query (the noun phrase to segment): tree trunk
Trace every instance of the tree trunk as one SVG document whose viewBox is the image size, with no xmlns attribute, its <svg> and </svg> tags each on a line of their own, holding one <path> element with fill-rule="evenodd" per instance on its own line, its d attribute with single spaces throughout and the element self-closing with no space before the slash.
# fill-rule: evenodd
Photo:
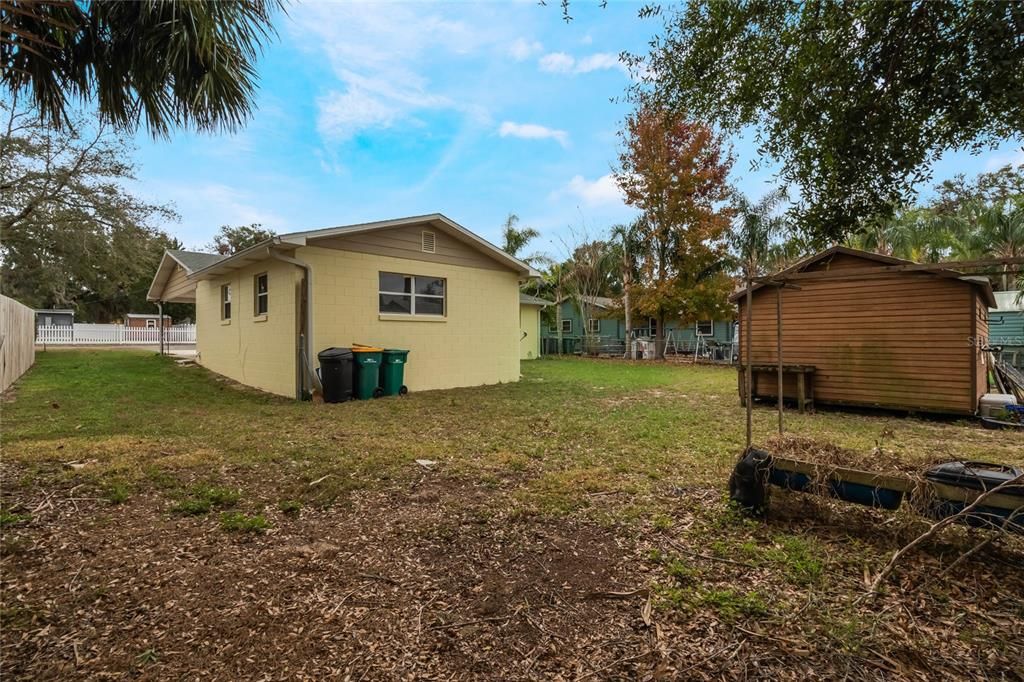
<svg viewBox="0 0 1024 682">
<path fill-rule="evenodd" d="M 746 416 L 746 446 L 744 454 L 752 447 L 752 333 L 752 283 L 751 279 L 752 265 L 748 262 L 745 274 L 745 319 L 742 324 L 741 330 L 742 352 L 741 358 L 744 365 L 745 379 L 744 383 Z"/>
<path fill-rule="evenodd" d="M 625 325 L 625 356 L 629 358 L 630 352 L 630 343 L 632 328 L 631 303 L 630 293 L 631 285 L 631 276 L 627 273 L 623 277 L 624 295 Z"/>
<path fill-rule="evenodd" d="M 658 328 L 656 333 L 655 348 L 655 356 L 657 360 L 665 360 L 665 322 L 666 316 L 662 311 L 658 317 Z"/>
<path fill-rule="evenodd" d="M 557 349 L 556 354 L 560 356 L 563 352 L 562 321 L 562 310 L 561 291 L 560 289 L 556 291 L 556 333 Z"/>
</svg>

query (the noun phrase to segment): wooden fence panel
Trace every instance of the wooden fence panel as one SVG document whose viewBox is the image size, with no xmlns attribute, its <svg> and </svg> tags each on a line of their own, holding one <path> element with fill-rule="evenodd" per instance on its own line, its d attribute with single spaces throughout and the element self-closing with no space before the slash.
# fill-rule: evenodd
<svg viewBox="0 0 1024 682">
<path fill-rule="evenodd" d="M 33 365 L 35 357 L 34 338 L 35 316 L 33 310 L 8 297 L 0 295 L 0 391 L 4 391 Z"/>
</svg>

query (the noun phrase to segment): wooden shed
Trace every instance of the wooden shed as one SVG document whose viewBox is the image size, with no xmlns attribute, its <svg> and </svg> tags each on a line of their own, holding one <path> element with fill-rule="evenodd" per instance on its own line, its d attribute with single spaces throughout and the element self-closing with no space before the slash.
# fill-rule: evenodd
<svg viewBox="0 0 1024 682">
<path fill-rule="evenodd" d="M 777 275 L 788 284 L 781 289 L 783 363 L 786 367 L 783 392 L 786 398 L 796 397 L 799 371 L 812 371 L 813 398 L 816 403 L 973 415 L 987 387 L 986 355 L 977 340 L 988 338 L 987 310 L 995 304 L 988 278 L 968 275 L 938 266 L 921 266 L 905 260 L 843 247 L 834 247 L 806 259 Z M 752 286 L 752 363 L 755 370 L 755 397 L 777 397 L 777 374 L 763 367 L 778 363 L 777 301 L 780 289 L 776 281 Z M 745 365 L 746 331 L 745 289 L 730 297 L 739 306 L 741 367 Z M 740 383 L 742 397 L 743 373 L 741 368 Z"/>
</svg>

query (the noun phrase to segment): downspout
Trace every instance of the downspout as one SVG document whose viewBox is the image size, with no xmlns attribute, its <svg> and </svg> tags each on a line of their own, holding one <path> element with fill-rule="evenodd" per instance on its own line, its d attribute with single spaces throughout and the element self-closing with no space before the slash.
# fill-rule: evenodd
<svg viewBox="0 0 1024 682">
<path fill-rule="evenodd" d="M 302 268 L 305 274 L 305 327 L 300 335 L 299 349 L 301 366 L 300 374 L 303 370 L 311 388 L 319 387 L 322 392 L 322 386 L 311 364 L 312 352 L 313 309 L 312 301 L 313 283 L 313 275 L 312 266 L 305 262 L 292 257 L 283 255 L 268 246 L 268 255 L 272 258 Z M 301 401 L 305 381 L 300 381 L 297 391 L 297 396 Z"/>
</svg>

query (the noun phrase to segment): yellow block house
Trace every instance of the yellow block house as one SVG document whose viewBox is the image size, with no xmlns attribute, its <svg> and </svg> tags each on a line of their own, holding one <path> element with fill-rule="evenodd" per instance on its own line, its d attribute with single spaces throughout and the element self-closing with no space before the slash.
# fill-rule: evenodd
<svg viewBox="0 0 1024 682">
<path fill-rule="evenodd" d="M 413 391 L 518 381 L 522 343 L 520 284 L 539 275 L 535 270 L 441 214 L 421 216 L 280 235 L 227 257 L 171 250 L 164 254 L 147 296 L 150 301 L 195 303 L 198 362 L 208 369 L 256 388 L 285 396 L 304 397 L 320 386 L 315 372 L 319 350 L 362 344 L 411 350 L 404 382 Z"/>
<path fill-rule="evenodd" d="M 520 326 L 521 330 L 520 349 L 520 360 L 530 360 L 539 358 L 541 353 L 541 310 L 548 305 L 552 305 L 551 301 L 525 294 L 520 294 Z"/>
</svg>

